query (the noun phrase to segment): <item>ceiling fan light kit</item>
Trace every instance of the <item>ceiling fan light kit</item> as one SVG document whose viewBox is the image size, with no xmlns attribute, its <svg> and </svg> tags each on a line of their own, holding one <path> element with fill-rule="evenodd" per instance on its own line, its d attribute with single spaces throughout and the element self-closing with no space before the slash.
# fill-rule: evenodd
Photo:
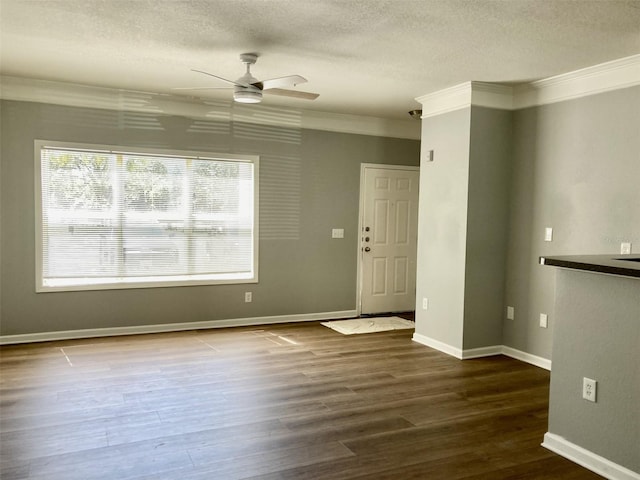
<svg viewBox="0 0 640 480">
<path fill-rule="evenodd" d="M 234 101 L 240 103 L 245 103 L 249 104 L 254 103 L 260 103 L 262 100 L 262 92 L 256 89 L 255 91 L 251 89 L 240 87 L 235 87 L 233 95 Z"/>
<path fill-rule="evenodd" d="M 242 103 L 258 103 L 262 102 L 263 92 L 281 96 L 310 100 L 316 99 L 319 95 L 314 93 L 284 89 L 280 87 L 296 86 L 297 84 L 307 82 L 305 78 L 299 75 L 292 75 L 260 81 L 251 75 L 250 66 L 256 63 L 258 55 L 253 53 L 245 53 L 240 55 L 240 61 L 246 65 L 246 71 L 244 75 L 235 81 L 230 80 L 208 72 L 194 69 L 192 71 L 210 76 L 222 81 L 230 85 L 229 87 L 205 87 L 183 88 L 176 88 L 176 90 L 199 90 L 225 88 L 234 88 L 233 97 L 235 102 Z"/>
</svg>

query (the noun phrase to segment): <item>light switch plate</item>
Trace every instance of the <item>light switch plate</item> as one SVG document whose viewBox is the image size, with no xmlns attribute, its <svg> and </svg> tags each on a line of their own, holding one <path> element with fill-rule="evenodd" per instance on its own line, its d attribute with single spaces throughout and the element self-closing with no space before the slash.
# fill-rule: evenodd
<svg viewBox="0 0 640 480">
<path fill-rule="evenodd" d="M 336 229 L 332 229 L 332 238 L 344 238 L 344 229 L 340 229 L 334 228 Z"/>
<path fill-rule="evenodd" d="M 545 235 L 544 240 L 547 242 L 551 242 L 553 239 L 553 228 L 549 227 L 546 227 L 545 230 Z"/>
<path fill-rule="evenodd" d="M 547 314 L 541 313 L 540 316 L 539 324 L 541 328 L 547 328 L 548 326 L 548 318 Z"/>
<path fill-rule="evenodd" d="M 624 255 L 625 254 L 631 254 L 632 244 L 629 242 L 624 242 L 622 243 L 621 244 L 621 249 L 620 253 Z"/>
<path fill-rule="evenodd" d="M 425 162 L 433 162 L 434 160 L 434 150 L 429 150 L 425 152 L 424 158 L 423 158 Z"/>
<path fill-rule="evenodd" d="M 512 320 L 514 320 L 515 316 L 515 314 L 514 307 L 510 306 L 507 306 L 507 319 Z"/>
</svg>

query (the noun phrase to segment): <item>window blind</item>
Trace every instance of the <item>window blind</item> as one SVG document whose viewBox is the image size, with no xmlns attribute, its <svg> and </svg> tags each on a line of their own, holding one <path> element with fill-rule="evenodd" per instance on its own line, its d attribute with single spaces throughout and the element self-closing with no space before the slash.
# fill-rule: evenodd
<svg viewBox="0 0 640 480">
<path fill-rule="evenodd" d="M 41 288 L 104 286 L 151 286 L 161 284 L 187 282 L 207 283 L 255 280 L 256 217 L 254 206 L 256 160 L 213 158 L 111 150 L 97 150 L 43 146 L 40 150 L 41 210 L 40 228 L 41 272 Z"/>
</svg>

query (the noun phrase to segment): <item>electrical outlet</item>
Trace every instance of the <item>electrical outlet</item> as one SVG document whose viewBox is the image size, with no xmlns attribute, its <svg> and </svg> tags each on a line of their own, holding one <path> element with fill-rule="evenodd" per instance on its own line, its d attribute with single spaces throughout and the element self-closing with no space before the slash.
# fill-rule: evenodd
<svg viewBox="0 0 640 480">
<path fill-rule="evenodd" d="M 245 303 L 249 303 L 252 302 L 252 292 L 245 292 Z"/>
<path fill-rule="evenodd" d="M 625 254 L 631 254 L 632 244 L 629 242 L 624 242 L 622 243 L 621 244 L 621 248 L 620 253 L 624 255 Z"/>
<path fill-rule="evenodd" d="M 541 328 L 547 328 L 548 326 L 548 318 L 547 314 L 541 313 L 540 315 L 539 324 Z"/>
<path fill-rule="evenodd" d="M 428 310 L 428 297 L 427 299 L 426 297 L 422 299 L 422 309 L 424 310 Z"/>
<path fill-rule="evenodd" d="M 547 242 L 551 242 L 553 239 L 553 228 L 549 227 L 546 227 L 545 230 L 545 235 L 544 240 Z"/>
<path fill-rule="evenodd" d="M 597 381 L 595 380 L 584 377 L 583 380 L 583 385 L 582 398 L 592 402 L 597 402 Z"/>
<path fill-rule="evenodd" d="M 510 306 L 507 306 L 507 319 L 512 320 L 514 320 L 515 316 L 515 311 L 514 307 Z"/>
</svg>

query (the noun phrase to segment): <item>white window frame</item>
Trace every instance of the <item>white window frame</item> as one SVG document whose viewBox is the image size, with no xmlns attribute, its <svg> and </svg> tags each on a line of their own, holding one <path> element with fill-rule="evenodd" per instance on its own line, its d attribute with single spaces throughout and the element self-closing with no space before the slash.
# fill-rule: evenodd
<svg viewBox="0 0 640 480">
<path fill-rule="evenodd" d="M 185 150 L 175 150 L 91 144 L 41 140 L 34 140 L 35 176 L 35 262 L 36 292 L 76 291 L 173 287 L 181 287 L 193 285 L 213 285 L 258 283 L 259 233 L 259 155 L 243 155 Z M 152 155 L 190 159 L 236 161 L 253 164 L 253 268 L 251 274 L 236 276 L 236 274 L 205 274 L 198 276 L 172 276 L 171 280 L 154 280 L 154 277 L 108 277 L 108 282 L 103 280 L 107 277 L 92 279 L 80 284 L 70 284 L 51 286 L 43 283 L 43 259 L 44 249 L 42 233 L 43 220 L 41 152 L 43 148 L 55 148 L 59 149 L 101 151 L 106 153 Z"/>
</svg>

